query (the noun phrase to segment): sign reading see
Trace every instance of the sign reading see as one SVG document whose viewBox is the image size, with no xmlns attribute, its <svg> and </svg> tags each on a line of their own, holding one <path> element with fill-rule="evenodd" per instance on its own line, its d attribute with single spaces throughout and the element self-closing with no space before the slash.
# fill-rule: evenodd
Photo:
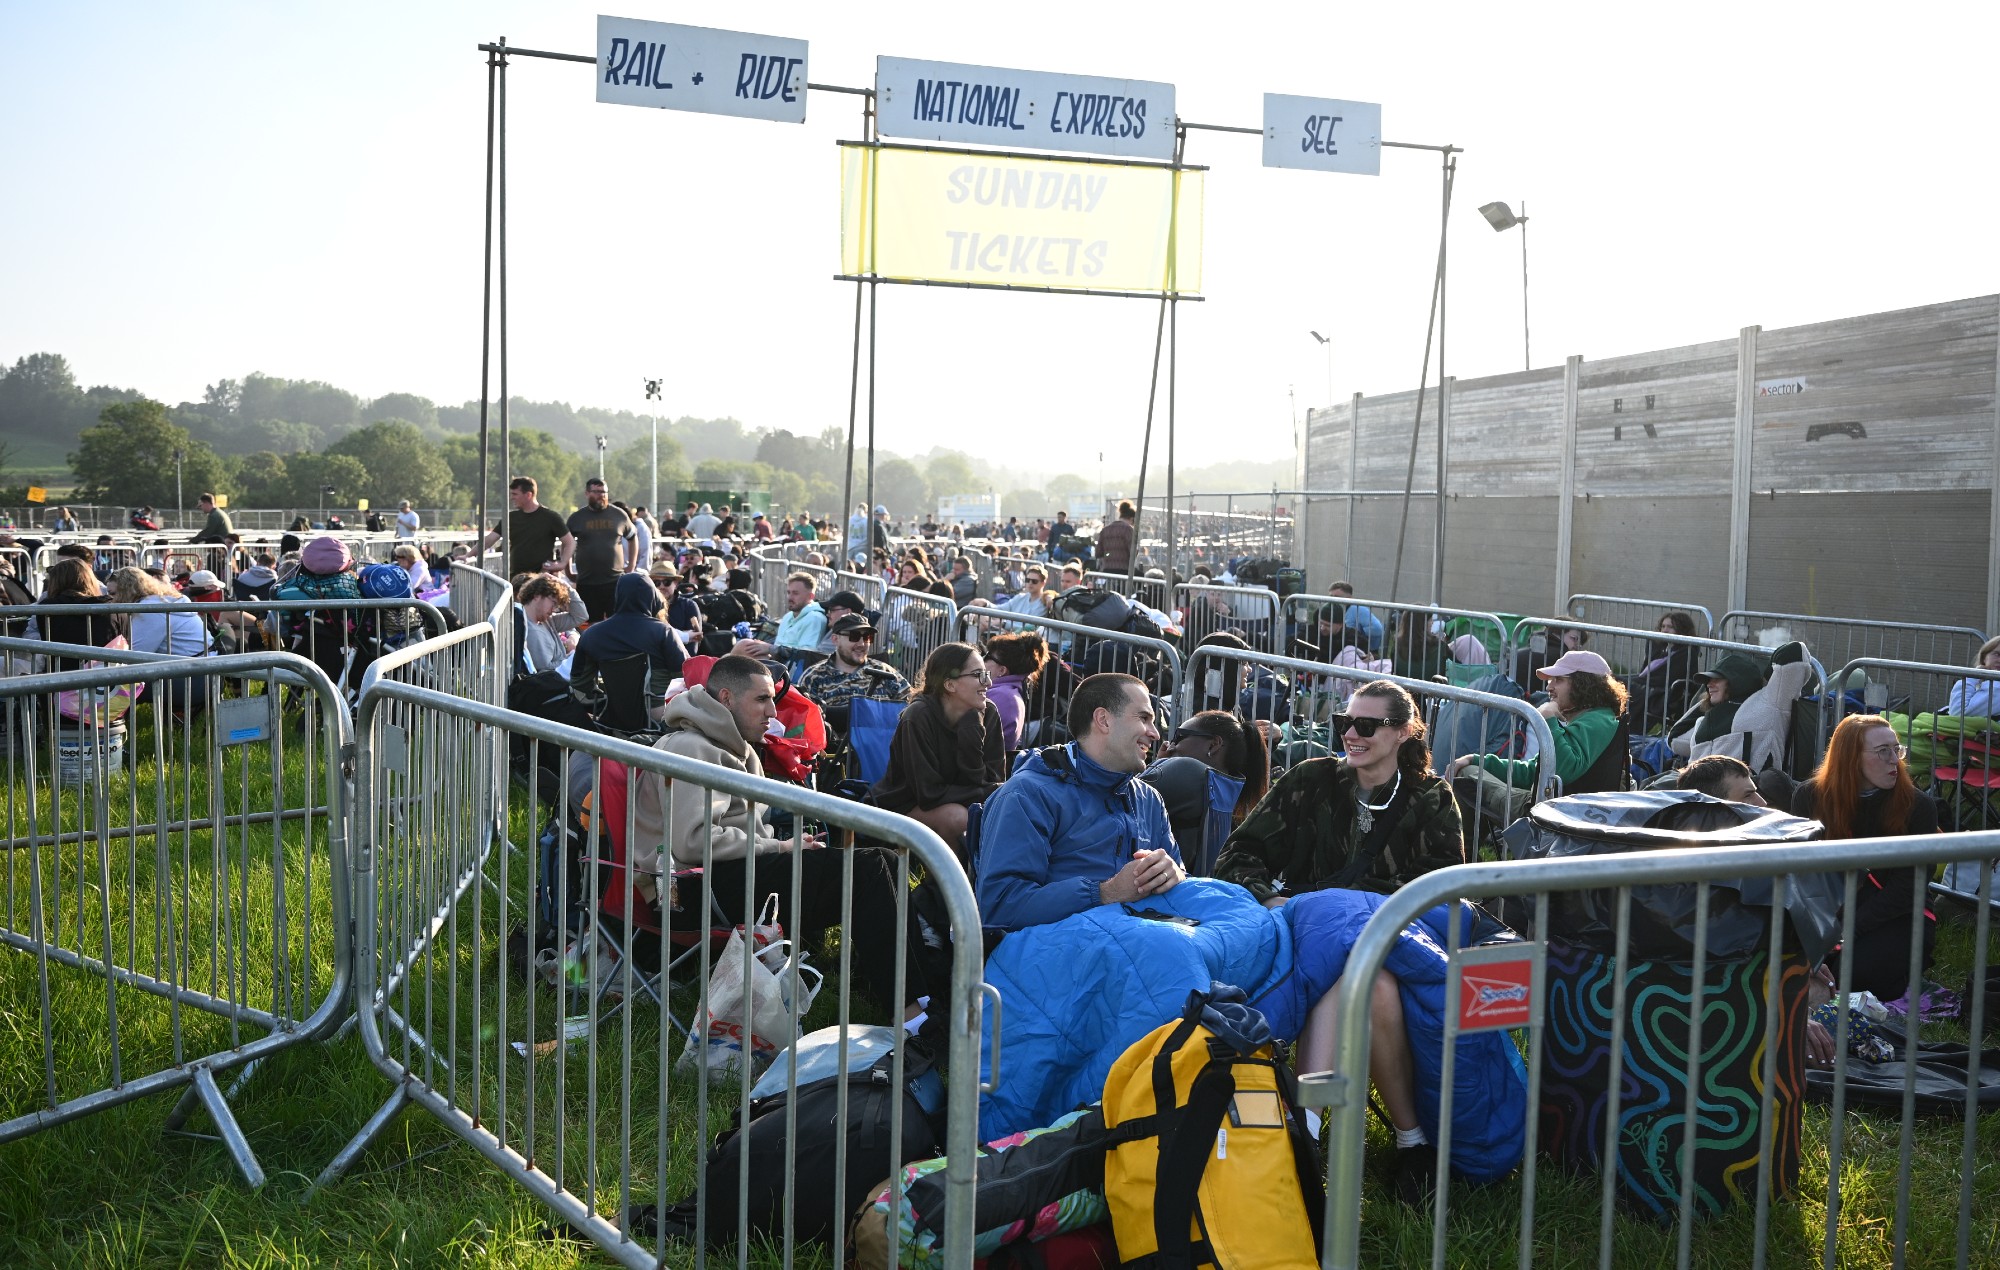
<svg viewBox="0 0 2000 1270">
<path fill-rule="evenodd" d="M 682 110 L 803 124 L 806 114 L 807 42 L 802 40 L 599 15 L 596 100 L 600 102 Z"/>
<path fill-rule="evenodd" d="M 1264 97 L 1264 167 L 1296 168 L 1379 176 L 1381 151 L 1381 108 L 1379 104 L 1268 93 Z"/>
</svg>

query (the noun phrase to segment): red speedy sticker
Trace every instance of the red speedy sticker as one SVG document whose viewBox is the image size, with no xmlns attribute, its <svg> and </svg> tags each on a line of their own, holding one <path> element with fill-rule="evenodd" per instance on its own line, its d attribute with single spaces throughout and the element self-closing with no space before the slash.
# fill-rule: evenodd
<svg viewBox="0 0 2000 1270">
<path fill-rule="evenodd" d="M 1517 960 L 1493 961 L 1459 967 L 1459 1026 L 1462 1031 L 1523 1027 L 1531 1022 L 1532 957 L 1525 957 Z"/>
</svg>

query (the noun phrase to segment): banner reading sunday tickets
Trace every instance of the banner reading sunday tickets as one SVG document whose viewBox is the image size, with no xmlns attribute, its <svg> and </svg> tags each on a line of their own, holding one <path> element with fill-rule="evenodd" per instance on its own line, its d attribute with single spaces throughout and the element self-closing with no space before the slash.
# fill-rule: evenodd
<svg viewBox="0 0 2000 1270">
<path fill-rule="evenodd" d="M 842 275 L 989 286 L 1191 295 L 1200 293 L 1203 171 L 867 146 L 843 145 Z"/>
</svg>

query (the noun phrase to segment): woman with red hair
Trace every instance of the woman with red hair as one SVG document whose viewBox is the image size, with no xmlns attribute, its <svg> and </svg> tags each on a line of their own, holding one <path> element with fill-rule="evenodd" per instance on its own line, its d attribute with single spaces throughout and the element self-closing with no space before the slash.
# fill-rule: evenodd
<svg viewBox="0 0 2000 1270">
<path fill-rule="evenodd" d="M 1794 814 L 1821 821 L 1828 840 L 1887 837 L 1936 833 L 1940 822 L 1931 796 L 1915 789 L 1904 762 L 1908 751 L 1886 719 L 1873 715 L 1856 715 L 1842 719 L 1814 776 L 1797 788 L 1792 807 Z M 1923 915 L 1921 966 L 1913 968 L 1909 961 L 1910 924 L 1924 897 L 1923 870 L 1901 867 L 1866 872 L 1858 881 L 1851 989 L 1870 992 L 1885 1002 L 1900 999 L 1931 962 L 1937 919 L 1925 908 Z M 1828 962 L 1837 974 L 1839 951 Z"/>
</svg>

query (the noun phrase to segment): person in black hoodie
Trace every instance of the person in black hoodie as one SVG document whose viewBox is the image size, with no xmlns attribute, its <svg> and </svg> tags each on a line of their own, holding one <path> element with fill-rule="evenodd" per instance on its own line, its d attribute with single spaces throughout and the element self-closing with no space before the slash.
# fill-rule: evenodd
<svg viewBox="0 0 2000 1270">
<path fill-rule="evenodd" d="M 575 649 L 570 679 L 572 695 L 589 704 L 603 700 L 601 666 L 643 652 L 650 660 L 646 695 L 651 717 L 657 720 L 665 714 L 664 696 L 674 680 L 681 675 L 686 656 L 680 642 L 661 618 L 664 602 L 649 577 L 635 572 L 619 575 L 613 590 L 612 613 L 586 628 Z"/>
</svg>

